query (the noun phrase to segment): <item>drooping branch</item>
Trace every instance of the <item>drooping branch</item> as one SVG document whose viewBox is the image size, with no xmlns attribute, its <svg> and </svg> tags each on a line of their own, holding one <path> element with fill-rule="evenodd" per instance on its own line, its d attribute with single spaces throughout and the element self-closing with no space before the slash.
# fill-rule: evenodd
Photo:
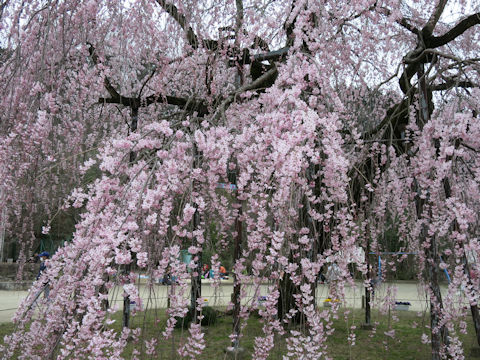
<svg viewBox="0 0 480 360">
<path fill-rule="evenodd" d="M 399 80 L 399 85 L 403 93 L 406 94 L 410 91 L 411 87 L 410 81 L 413 76 L 415 75 L 416 71 L 416 63 L 411 63 L 406 67 L 401 76 Z"/>
</svg>

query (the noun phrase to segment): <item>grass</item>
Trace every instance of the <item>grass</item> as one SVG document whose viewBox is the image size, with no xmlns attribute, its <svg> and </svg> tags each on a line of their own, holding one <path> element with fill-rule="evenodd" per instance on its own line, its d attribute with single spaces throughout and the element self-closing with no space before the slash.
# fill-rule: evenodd
<svg viewBox="0 0 480 360">
<path fill-rule="evenodd" d="M 335 331 L 327 340 L 329 356 L 336 360 L 356 359 L 375 360 L 386 359 L 391 360 L 430 359 L 430 345 L 421 343 L 420 339 L 423 333 L 429 334 L 429 329 L 425 327 L 429 322 L 428 314 L 423 314 L 419 317 L 416 312 L 403 311 L 397 313 L 398 319 L 394 321 L 391 316 L 383 315 L 376 311 L 372 312 L 372 322 L 378 324 L 375 331 L 362 330 L 361 326 L 364 314 L 360 309 L 346 312 L 340 311 L 338 319 L 335 319 L 333 324 Z M 139 313 L 131 319 L 131 328 L 140 327 L 145 338 L 158 338 L 157 355 L 151 358 L 170 360 L 179 358 L 176 350 L 181 342 L 187 338 L 189 330 L 175 329 L 172 338 L 164 341 L 161 335 L 166 322 L 166 316 L 164 310 L 152 310 L 147 313 Z M 206 328 L 206 348 L 203 353 L 198 359 L 208 360 L 225 359 L 224 351 L 230 344 L 228 336 L 231 332 L 232 326 L 232 318 L 220 310 L 220 316 L 214 326 Z M 244 330 L 241 345 L 245 350 L 245 358 L 254 360 L 254 338 L 262 335 L 262 323 L 257 317 L 251 316 Z M 466 359 L 478 359 L 470 355 L 471 349 L 477 347 L 473 327 L 470 322 L 468 330 L 470 334 L 461 336 L 464 346 Z M 275 339 L 275 347 L 271 353 L 269 359 L 281 359 L 286 353 L 286 345 L 284 337 L 277 335 Z M 0 332 L 1 338 L 13 330 L 12 323 L 0 324 Z M 140 345 L 130 342 L 127 347 L 124 354 L 126 358 L 131 358 L 134 347 Z M 121 323 L 121 314 L 117 313 L 113 316 L 116 321 L 112 327 L 120 331 Z M 351 346 L 348 341 L 349 331 L 353 332 L 356 337 L 355 345 Z M 391 330 L 396 330 L 393 338 L 384 333 Z M 357 327 L 353 330 L 349 330 L 353 326 Z"/>
</svg>

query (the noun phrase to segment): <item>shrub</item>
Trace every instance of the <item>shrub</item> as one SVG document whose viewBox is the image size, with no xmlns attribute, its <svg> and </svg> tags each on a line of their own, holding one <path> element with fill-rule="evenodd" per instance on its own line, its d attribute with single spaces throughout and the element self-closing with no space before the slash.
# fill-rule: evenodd
<svg viewBox="0 0 480 360">
<path fill-rule="evenodd" d="M 217 320 L 217 312 L 213 307 L 205 306 L 202 310 L 203 319 L 201 321 L 201 326 L 207 326 L 214 325 Z M 193 318 L 193 308 L 189 308 L 189 310 L 186 315 L 182 318 L 180 317 L 176 317 L 177 322 L 175 326 L 177 328 L 184 327 L 182 328 L 187 328 L 190 324 Z"/>
</svg>

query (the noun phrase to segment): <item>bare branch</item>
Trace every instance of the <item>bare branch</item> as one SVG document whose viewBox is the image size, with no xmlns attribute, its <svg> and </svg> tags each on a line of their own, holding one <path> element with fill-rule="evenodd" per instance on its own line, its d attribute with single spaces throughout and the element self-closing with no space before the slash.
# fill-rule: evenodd
<svg viewBox="0 0 480 360">
<path fill-rule="evenodd" d="M 110 81 L 106 76 L 104 79 L 104 85 L 106 89 L 112 98 L 118 99 L 122 98 L 121 96 L 116 90 L 113 86 Z M 95 65 L 98 65 L 99 61 L 98 56 L 93 45 L 91 43 L 87 43 L 90 56 L 92 60 Z M 118 103 L 122 103 L 120 102 L 115 102 Z"/>
<path fill-rule="evenodd" d="M 443 12 L 447 2 L 447 0 L 439 0 L 439 2 L 436 7 L 434 12 L 432 14 L 427 23 L 422 30 L 422 34 L 425 36 L 431 36 L 435 27 Z"/>
<path fill-rule="evenodd" d="M 189 43 L 193 49 L 198 49 L 200 43 L 206 48 L 212 50 L 216 50 L 218 45 L 217 41 L 209 39 L 202 39 L 199 43 L 198 37 L 193 30 L 187 23 L 185 15 L 179 12 L 177 7 L 174 4 L 166 2 L 165 0 L 156 0 L 159 5 L 179 24 L 181 28 L 185 31 L 187 39 Z"/>
<path fill-rule="evenodd" d="M 404 59 L 404 63 L 409 64 L 413 64 L 421 62 L 426 56 L 428 54 L 432 54 L 436 55 L 453 60 L 457 62 L 462 62 L 462 60 L 452 55 L 446 54 L 433 49 L 424 49 L 417 57 L 413 58 L 405 57 Z"/>
<path fill-rule="evenodd" d="M 165 95 L 151 95 L 141 101 L 139 98 L 125 97 L 121 96 L 106 98 L 100 98 L 98 103 L 117 104 L 132 108 L 136 108 L 145 107 L 155 103 L 160 103 L 178 106 L 183 110 L 192 112 L 196 111 L 199 117 L 202 117 L 210 113 L 207 104 L 204 100 L 196 100 L 191 98 L 187 98 Z"/>
<path fill-rule="evenodd" d="M 426 46 L 430 48 L 434 48 L 442 46 L 452 41 L 462 34 L 467 30 L 472 27 L 480 23 L 480 12 L 478 12 L 469 16 L 465 18 L 445 34 L 438 37 L 433 36 L 426 39 Z"/>
<path fill-rule="evenodd" d="M 0 19 L 2 18 L 4 10 L 8 5 L 10 0 L 6 0 L 1 3 L 0 4 Z"/>
<path fill-rule="evenodd" d="M 405 99 L 402 101 L 394 105 L 388 109 L 386 115 L 382 121 L 374 128 L 362 135 L 362 139 L 367 139 L 379 132 L 383 128 L 388 124 L 393 122 L 398 119 L 407 115 L 408 113 L 409 99 Z"/>
<path fill-rule="evenodd" d="M 412 25 L 408 22 L 407 18 L 402 18 L 397 20 L 396 19 L 397 25 L 398 24 L 414 34 L 418 34 L 420 31 L 416 27 Z M 387 9 L 389 8 L 381 7 L 379 10 L 380 13 L 384 15 L 389 16 L 391 15 L 391 10 Z"/>
<path fill-rule="evenodd" d="M 192 98 L 184 98 L 173 96 L 166 95 L 166 96 L 151 95 L 144 100 L 140 101 L 140 106 L 147 106 L 154 103 L 162 103 L 179 106 L 182 109 L 188 111 L 196 111 L 199 117 L 202 117 L 210 113 L 207 104 L 204 100 L 196 100 Z"/>
<path fill-rule="evenodd" d="M 141 88 L 139 92 L 138 97 L 141 97 L 141 95 L 143 91 L 143 90 L 146 85 L 151 79 L 154 75 L 156 71 L 156 66 L 152 71 L 148 78 L 146 79 Z"/>
<path fill-rule="evenodd" d="M 439 91 L 448 90 L 455 87 L 464 88 L 464 89 L 469 88 L 475 88 L 480 87 L 480 85 L 466 80 L 453 79 L 449 79 L 440 84 L 432 85 L 431 84 L 430 89 L 433 91 Z"/>
<path fill-rule="evenodd" d="M 250 64 L 254 62 L 269 61 L 273 61 L 280 60 L 286 57 L 290 49 L 291 48 L 287 46 L 280 49 L 260 54 L 250 55 L 248 49 L 244 49 L 244 50 L 239 59 L 229 61 L 229 66 L 234 66 L 237 64 L 245 65 L 246 64 Z"/>
<path fill-rule="evenodd" d="M 276 66 L 265 73 L 254 81 L 239 88 L 232 93 L 222 102 L 217 110 L 213 116 L 216 119 L 219 115 L 223 117 L 225 112 L 231 103 L 235 100 L 236 96 L 242 93 L 247 91 L 260 89 L 266 87 L 265 85 L 275 79 L 278 74 Z"/>
<path fill-rule="evenodd" d="M 236 39 L 238 39 L 238 33 L 239 35 L 243 24 L 244 15 L 243 10 L 244 10 L 243 5 L 243 0 L 236 0 L 236 30 L 235 28 L 236 35 Z"/>
</svg>

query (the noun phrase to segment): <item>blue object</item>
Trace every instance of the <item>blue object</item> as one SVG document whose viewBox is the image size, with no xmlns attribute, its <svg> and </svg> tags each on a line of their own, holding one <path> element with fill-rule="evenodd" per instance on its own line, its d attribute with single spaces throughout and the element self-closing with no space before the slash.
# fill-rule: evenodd
<svg viewBox="0 0 480 360">
<path fill-rule="evenodd" d="M 50 256 L 50 254 L 46 251 L 43 252 L 38 255 L 38 257 L 45 257 L 49 258 Z"/>
<path fill-rule="evenodd" d="M 237 190 L 237 186 L 234 184 L 218 183 L 217 184 L 217 188 L 224 189 Z"/>
<path fill-rule="evenodd" d="M 382 257 L 378 256 L 378 279 L 381 279 L 382 274 L 381 263 L 381 258 Z"/>
<path fill-rule="evenodd" d="M 445 273 L 447 280 L 448 284 L 450 284 L 451 280 L 450 276 L 446 268 L 444 269 L 443 269 Z M 443 263 L 443 260 L 441 256 L 440 255 L 440 259 Z"/>
</svg>

